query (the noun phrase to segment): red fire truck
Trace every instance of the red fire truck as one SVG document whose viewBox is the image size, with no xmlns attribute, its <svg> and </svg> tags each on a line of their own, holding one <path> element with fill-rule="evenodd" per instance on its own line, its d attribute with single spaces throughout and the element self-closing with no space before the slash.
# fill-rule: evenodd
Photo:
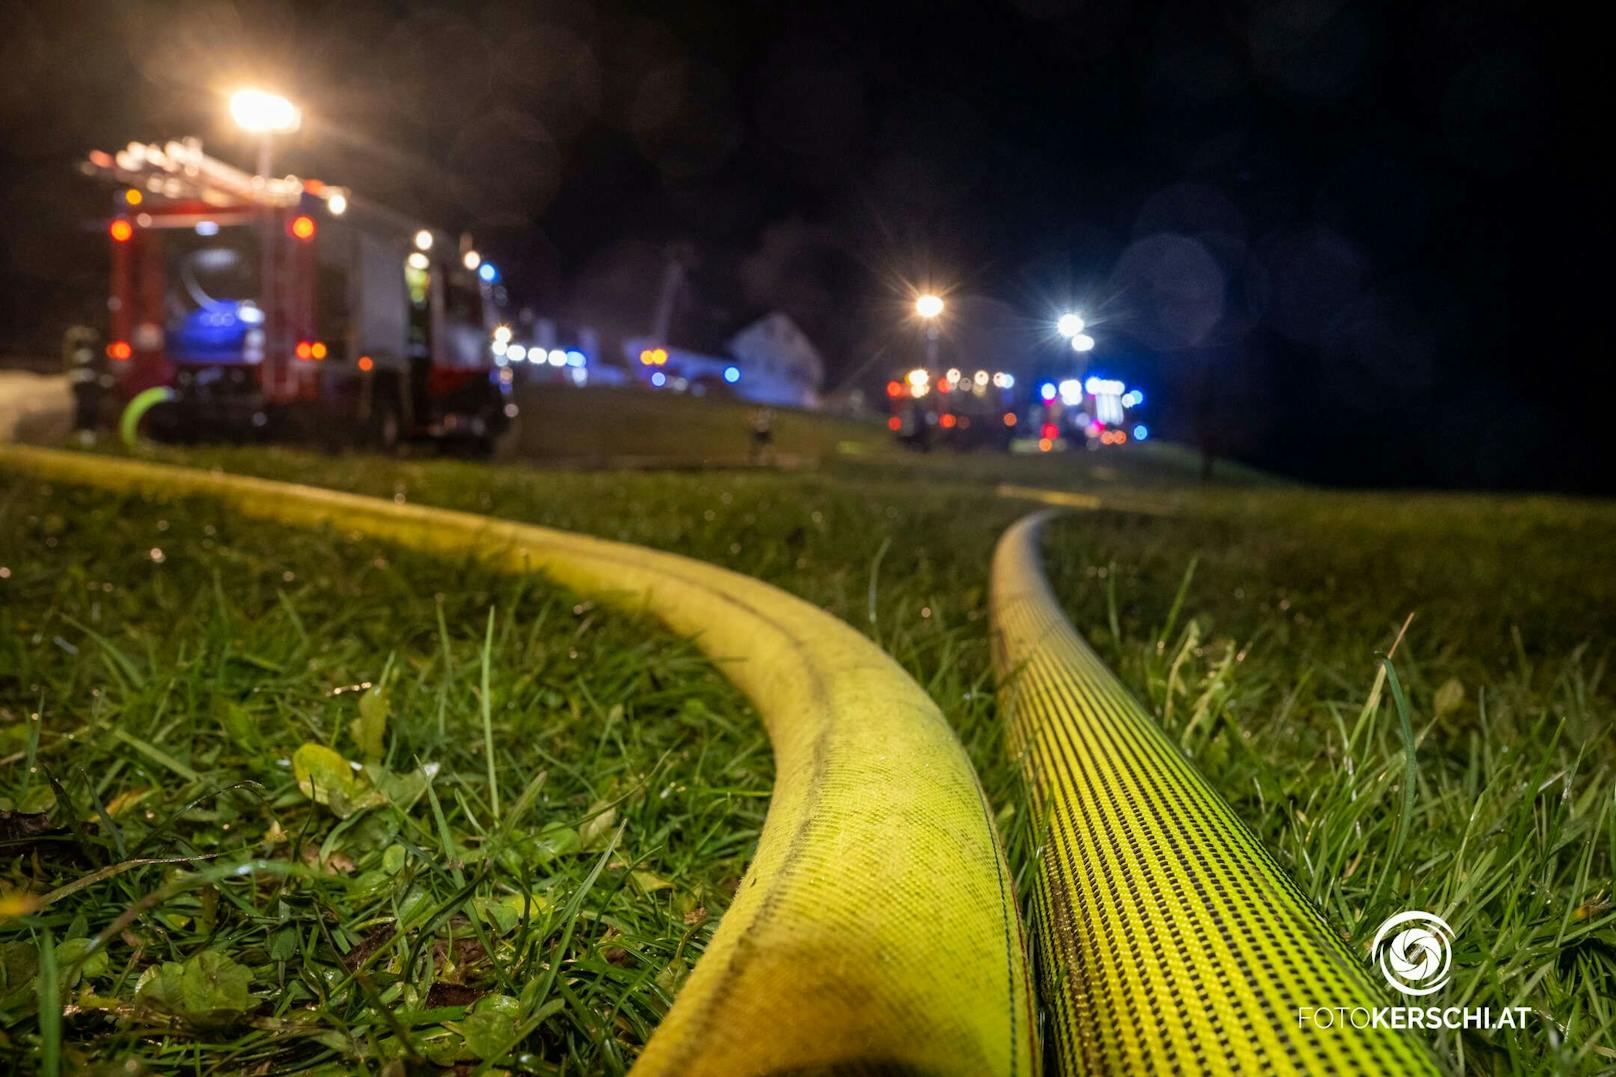
<svg viewBox="0 0 1616 1077">
<path fill-rule="evenodd" d="M 490 347 L 495 308 L 468 238 L 459 241 L 317 180 L 255 176 L 207 156 L 195 139 L 156 144 L 133 143 L 115 154 L 91 152 L 83 170 L 116 186 L 109 230 L 112 260 L 107 356 L 118 406 L 149 388 L 166 387 L 168 400 L 150 414 L 153 433 L 181 438 L 257 434 L 313 437 L 325 443 L 360 443 L 386 449 L 411 438 L 453 439 L 488 448 L 515 416 L 509 371 L 496 363 Z"/>
</svg>

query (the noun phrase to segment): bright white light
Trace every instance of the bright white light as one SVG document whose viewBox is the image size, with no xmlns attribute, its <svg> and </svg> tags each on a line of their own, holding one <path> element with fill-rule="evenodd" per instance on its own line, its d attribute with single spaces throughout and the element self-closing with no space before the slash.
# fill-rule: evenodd
<svg viewBox="0 0 1616 1077">
<path fill-rule="evenodd" d="M 560 349 L 553 349 L 548 352 L 547 359 L 549 365 L 557 367 L 565 366 L 568 361 L 567 355 L 565 351 Z"/>
<path fill-rule="evenodd" d="M 512 344 L 507 347 L 506 352 L 507 356 L 512 360 L 518 362 L 526 361 L 527 351 L 526 347 L 520 344 Z"/>
<path fill-rule="evenodd" d="M 463 264 L 467 270 L 476 270 L 479 266 L 481 262 L 481 258 L 478 252 L 474 250 L 468 250 L 463 257 Z"/>
<path fill-rule="evenodd" d="M 950 368 L 946 373 L 946 379 L 950 382 L 958 382 L 961 377 L 961 372 L 956 368 Z"/>
<path fill-rule="evenodd" d="M 1090 376 L 1085 382 L 1084 387 L 1088 393 L 1098 396 L 1103 395 L 1115 395 L 1120 396 L 1126 389 L 1125 384 L 1119 380 L 1102 378 L 1097 376 Z"/>
<path fill-rule="evenodd" d="M 1060 382 L 1058 388 L 1060 398 L 1063 404 L 1069 407 L 1075 407 L 1081 404 L 1083 399 L 1083 386 L 1075 379 L 1067 379 Z"/>
<path fill-rule="evenodd" d="M 1045 382 L 1040 388 L 1040 395 L 1043 400 L 1048 401 L 1053 401 L 1057 394 L 1057 387 L 1052 383 Z"/>
<path fill-rule="evenodd" d="M 511 341 L 513 335 L 512 330 L 508 325 L 501 324 L 497 326 L 492 333 L 494 340 L 503 343 L 507 343 Z"/>
<path fill-rule="evenodd" d="M 496 339 L 491 343 L 490 347 L 493 354 L 497 357 L 503 358 L 508 354 L 509 348 L 508 344 L 502 341 Z"/>
<path fill-rule="evenodd" d="M 984 370 L 978 370 L 974 376 L 974 383 L 978 386 L 986 386 L 990 380 L 990 376 L 988 372 Z"/>
<path fill-rule="evenodd" d="M 414 244 L 417 249 L 421 251 L 429 251 L 433 244 L 433 236 L 429 230 L 423 229 L 414 234 Z"/>
<path fill-rule="evenodd" d="M 1072 338 L 1083 332 L 1086 326 L 1084 319 L 1076 313 L 1068 313 L 1063 315 L 1058 319 L 1057 328 L 1061 335 L 1068 338 Z"/>
<path fill-rule="evenodd" d="M 344 214 L 347 208 L 348 204 L 346 196 L 339 192 L 330 195 L 327 200 L 327 206 L 330 213 L 334 216 L 340 216 Z"/>
<path fill-rule="evenodd" d="M 241 90 L 233 93 L 229 101 L 229 110 L 234 121 L 238 126 L 250 132 L 262 134 L 287 133 L 297 130 L 301 123 L 301 111 L 284 97 L 258 90 Z"/>
<path fill-rule="evenodd" d="M 1081 352 L 1087 352 L 1093 350 L 1095 346 L 1095 342 L 1094 338 L 1084 333 L 1080 332 L 1071 338 L 1071 343 L 1074 351 Z"/>
<path fill-rule="evenodd" d="M 1124 420 L 1124 412 L 1118 396 L 1112 392 L 1096 396 L 1096 418 L 1102 422 L 1109 425 L 1120 426 Z"/>
<path fill-rule="evenodd" d="M 587 356 L 579 350 L 567 350 L 566 353 L 567 362 L 570 367 L 581 368 L 587 365 Z"/>
<path fill-rule="evenodd" d="M 930 379 L 926 370 L 917 368 L 909 372 L 907 379 L 908 383 L 913 387 L 925 387 Z"/>
<path fill-rule="evenodd" d="M 666 384 L 667 379 L 663 372 L 658 371 L 653 373 L 650 380 L 653 386 L 660 387 Z"/>
<path fill-rule="evenodd" d="M 1129 408 L 1136 407 L 1143 402 L 1143 395 L 1137 390 L 1131 390 L 1122 396 L 1122 403 L 1124 407 Z"/>
<path fill-rule="evenodd" d="M 429 258 L 423 253 L 417 251 L 411 253 L 407 259 L 407 264 L 412 268 L 424 271 L 429 268 Z"/>
<path fill-rule="evenodd" d="M 915 308 L 918 315 L 923 318 L 930 319 L 938 316 L 944 311 L 944 301 L 939 297 L 932 294 L 924 294 L 917 298 Z"/>
<path fill-rule="evenodd" d="M 197 222 L 194 227 L 197 235 L 207 237 L 217 235 L 219 231 L 219 226 L 217 222 L 210 220 L 202 220 Z"/>
</svg>

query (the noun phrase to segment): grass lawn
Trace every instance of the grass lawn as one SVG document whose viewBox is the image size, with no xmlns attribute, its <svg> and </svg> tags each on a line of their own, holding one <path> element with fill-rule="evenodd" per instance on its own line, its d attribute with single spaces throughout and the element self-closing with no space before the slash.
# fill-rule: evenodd
<svg viewBox="0 0 1616 1077">
<path fill-rule="evenodd" d="M 375 1064 L 411 1050 L 439 1061 L 505 1050 L 499 1034 L 532 1029 L 507 1062 L 542 1072 L 621 1069 L 661 1012 L 745 862 L 769 788 L 767 741 L 742 701 L 683 643 L 549 589 L 378 547 L 219 518 L 206 504 L 147 505 L 5 478 L 0 490 L 0 730 L 12 893 L 78 888 L 2 926 L 1 1049 L 39 1061 L 46 1050 L 199 1069 Z M 863 459 L 811 473 L 558 473 L 440 461 L 333 459 L 284 451 L 202 450 L 173 458 L 578 529 L 716 560 L 805 596 L 873 635 L 937 698 L 978 764 L 1021 874 L 1033 846 L 991 699 L 985 608 L 987 557 L 1000 530 L 1030 506 L 992 496 L 996 481 L 1149 494 L 1178 507 L 1178 517 L 1082 513 L 1055 525 L 1046 542 L 1052 574 L 1077 624 L 1357 946 L 1392 912 L 1423 908 L 1445 915 L 1459 936 L 1445 1005 L 1530 1005 L 1538 1014 L 1527 1033 L 1447 1033 L 1430 1040 L 1448 1063 L 1478 1072 L 1598 1071 L 1616 1066 L 1616 694 L 1606 673 L 1616 626 L 1616 507 L 1556 500 L 1332 494 L 1262 484 L 1198 489 L 1172 451 L 1012 461 L 985 458 Z M 364 682 L 387 685 L 382 750 L 339 804 L 311 802 L 294 774 L 299 745 L 321 745 L 366 763 L 358 731 Z M 105 967 L 74 966 L 75 940 L 110 930 L 117 936 Z M 186 1011 L 185 982 L 231 991 L 223 1014 Z M 214 856 L 206 862 L 151 864 L 97 877 L 130 859 Z M 494 812 L 485 723 L 502 803 Z M 39 998 L 73 1003 L 61 1024 Z"/>
<path fill-rule="evenodd" d="M 752 451 L 750 421 L 759 406 L 717 394 L 702 399 L 683 393 L 648 392 L 643 389 L 522 385 L 516 395 L 522 412 L 507 448 L 511 453 L 587 466 L 624 458 L 667 464 L 744 463 Z M 771 410 L 772 451 L 784 460 L 815 460 L 841 451 L 880 454 L 891 450 L 891 438 L 881 418 L 873 417 L 857 420 L 776 407 Z"/>
<path fill-rule="evenodd" d="M 520 1059 L 573 1072 L 622 1069 L 657 1021 L 727 902 L 758 834 L 773 772 L 748 706 L 688 643 L 550 587 L 336 536 L 309 535 L 231 519 L 205 501 L 163 504 L 9 481 L 0 494 L 0 545 L 8 572 L 0 605 L 0 834 L 13 910 L 29 914 L 0 928 L 0 1053 L 38 1063 L 55 1056 L 68 1072 L 135 1057 L 156 1071 L 266 1072 L 329 1065 L 335 1073 L 411 1055 L 444 1065 L 506 1054 L 529 1023 Z M 94 935 L 110 938 L 110 952 L 78 962 Z"/>
</svg>

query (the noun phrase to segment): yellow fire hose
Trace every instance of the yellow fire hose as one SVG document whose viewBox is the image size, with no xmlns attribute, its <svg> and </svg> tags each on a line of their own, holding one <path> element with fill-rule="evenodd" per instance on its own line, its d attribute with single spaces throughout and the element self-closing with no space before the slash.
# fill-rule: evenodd
<svg viewBox="0 0 1616 1077">
<path fill-rule="evenodd" d="M 1385 1003 L 1339 937 L 1231 810 L 1071 627 L 1059 607 L 1041 570 L 1038 543 L 1048 509 L 1019 521 L 1002 537 L 992 563 L 990 608 L 1001 706 L 1009 721 L 1011 748 L 1020 763 L 1043 829 L 1035 874 L 1033 941 L 1053 1056 L 1062 1074 L 1160 1072 L 1435 1073 L 1434 1063 L 1410 1037 L 1387 1028 L 1354 1028 L 1356 1017 L 1329 1029 L 1300 1025 L 1299 1007 L 1375 1008 Z"/>
<path fill-rule="evenodd" d="M 778 775 L 756 853 L 728 912 L 635 1066 L 637 1074 L 734 1074 L 896 1070 L 964 1074 L 1032 1074 L 1036 1067 L 1033 1012 L 1021 933 L 1008 875 L 982 790 L 963 748 L 927 695 L 875 644 L 834 617 L 767 584 L 712 565 L 646 548 L 473 515 L 276 482 L 93 455 L 0 446 L 0 465 L 47 479 L 170 496 L 209 495 L 247 516 L 362 533 L 415 549 L 469 557 L 512 572 L 540 571 L 564 586 L 651 612 L 724 662 L 722 669 L 757 705 L 771 740 Z"/>
</svg>

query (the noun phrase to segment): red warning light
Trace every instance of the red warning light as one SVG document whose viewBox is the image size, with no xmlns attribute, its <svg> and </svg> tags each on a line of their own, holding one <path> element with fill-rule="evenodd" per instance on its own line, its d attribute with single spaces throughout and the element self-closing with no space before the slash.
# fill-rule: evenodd
<svg viewBox="0 0 1616 1077">
<path fill-rule="evenodd" d="M 313 358 L 313 347 L 310 341 L 299 341 L 295 348 L 296 357 L 300 360 L 307 361 Z"/>
<path fill-rule="evenodd" d="M 132 237 L 134 229 L 130 222 L 121 218 L 112 221 L 109 231 L 113 240 L 120 243 L 129 241 Z"/>
<path fill-rule="evenodd" d="M 945 429 L 951 429 L 955 427 L 958 421 L 955 415 L 951 413 L 944 413 L 940 419 L 940 425 Z"/>
<path fill-rule="evenodd" d="M 116 361 L 128 361 L 132 356 L 132 348 L 128 341 L 117 340 L 107 344 L 106 351 L 107 356 Z"/>
<path fill-rule="evenodd" d="M 897 431 L 901 429 L 902 424 L 901 419 L 897 416 L 890 416 L 887 423 L 890 430 Z"/>
<path fill-rule="evenodd" d="M 313 238 L 316 232 L 316 224 L 312 217 L 305 215 L 300 215 L 290 220 L 289 231 L 294 237 L 305 241 Z"/>
</svg>

